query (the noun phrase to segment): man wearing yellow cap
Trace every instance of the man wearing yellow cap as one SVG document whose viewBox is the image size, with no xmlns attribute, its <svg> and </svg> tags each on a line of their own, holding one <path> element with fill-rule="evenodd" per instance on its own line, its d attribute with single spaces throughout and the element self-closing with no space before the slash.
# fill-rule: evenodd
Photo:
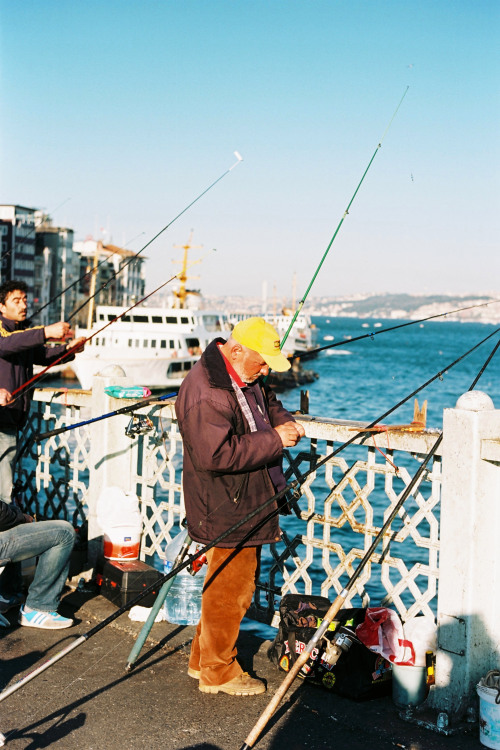
<svg viewBox="0 0 500 750">
<path fill-rule="evenodd" d="M 183 486 L 189 536 L 196 541 L 207 544 L 241 520 L 286 486 L 281 466 L 283 448 L 294 446 L 304 434 L 304 430 L 283 407 L 261 380 L 272 369 L 279 372 L 289 369 L 289 361 L 281 354 L 279 336 L 275 329 L 261 318 L 252 317 L 237 324 L 228 341 L 217 339 L 210 344 L 181 387 L 176 404 L 177 417 L 184 444 Z M 265 520 L 271 509 L 266 507 L 207 553 L 208 565 L 202 601 L 202 614 L 191 649 L 188 674 L 199 681 L 199 689 L 206 693 L 224 692 L 233 695 L 253 695 L 266 692 L 264 683 L 249 676 L 237 662 L 236 642 L 241 622 L 252 600 L 262 544 L 279 541 L 280 533 L 278 516 Z"/>
</svg>

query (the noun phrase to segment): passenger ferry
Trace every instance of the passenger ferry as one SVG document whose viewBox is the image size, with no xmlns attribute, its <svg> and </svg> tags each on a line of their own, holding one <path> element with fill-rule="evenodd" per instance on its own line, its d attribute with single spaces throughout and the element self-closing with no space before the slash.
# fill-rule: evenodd
<svg viewBox="0 0 500 750">
<path fill-rule="evenodd" d="M 110 364 L 119 365 L 135 384 L 155 388 L 179 387 L 186 375 L 209 343 L 218 336 L 226 336 L 232 327 L 227 317 L 217 311 L 183 308 L 137 306 L 125 315 L 123 307 L 96 306 L 96 320 L 91 329 L 77 329 L 76 336 L 90 338 L 83 352 L 77 354 L 71 365 L 83 389 L 91 389 L 93 376 Z"/>
<path fill-rule="evenodd" d="M 218 336 L 227 338 L 237 321 L 246 318 L 249 314 L 229 314 L 219 311 L 203 309 L 203 300 L 200 292 L 186 289 L 188 250 L 192 247 L 189 243 L 183 246 L 182 270 L 178 275 L 181 287 L 174 291 L 172 301 L 161 308 L 141 305 L 129 309 L 117 306 L 96 306 L 95 321 L 90 328 L 77 328 L 74 336 L 88 339 L 84 351 L 76 355 L 74 361 L 70 363 L 83 389 L 91 389 L 93 376 L 111 365 L 119 365 L 134 384 L 154 389 L 177 388 L 211 341 Z M 317 329 L 306 315 L 300 314 L 297 319 L 283 348 L 285 356 L 297 356 L 315 348 Z M 292 318 L 291 312 L 285 309 L 281 315 L 263 315 L 269 322 L 274 325 L 282 338 L 287 331 Z"/>
</svg>

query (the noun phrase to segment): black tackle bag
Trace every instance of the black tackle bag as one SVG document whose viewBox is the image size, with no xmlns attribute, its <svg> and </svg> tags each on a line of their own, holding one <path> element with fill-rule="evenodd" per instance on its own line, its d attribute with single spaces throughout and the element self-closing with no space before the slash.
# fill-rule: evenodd
<svg viewBox="0 0 500 750">
<path fill-rule="evenodd" d="M 335 665 L 331 665 L 325 660 L 321 642 L 312 652 L 302 671 L 307 672 L 306 681 L 322 687 L 334 693 L 356 700 L 364 700 L 390 694 L 392 672 L 390 664 L 378 654 L 371 651 L 355 637 L 356 626 L 364 621 L 366 608 L 350 608 L 340 610 L 326 632 L 325 637 L 332 640 L 337 629 L 341 626 L 351 642 L 350 648 L 342 653 Z M 279 609 L 280 621 L 277 635 L 268 651 L 268 658 L 283 671 L 288 672 L 319 626 L 332 603 L 325 597 L 300 594 L 287 594 L 282 598 Z M 300 678 L 304 678 L 303 674 L 299 673 Z"/>
</svg>

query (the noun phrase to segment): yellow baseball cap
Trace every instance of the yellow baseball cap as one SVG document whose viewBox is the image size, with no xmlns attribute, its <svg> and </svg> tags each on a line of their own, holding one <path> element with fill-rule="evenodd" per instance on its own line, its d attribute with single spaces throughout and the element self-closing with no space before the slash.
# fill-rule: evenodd
<svg viewBox="0 0 500 750">
<path fill-rule="evenodd" d="M 231 334 L 232 338 L 241 344 L 258 353 L 270 368 L 278 372 L 283 372 L 289 370 L 291 365 L 287 358 L 281 353 L 279 335 L 273 326 L 266 322 L 263 318 L 257 317 L 251 317 L 237 323 Z"/>
</svg>

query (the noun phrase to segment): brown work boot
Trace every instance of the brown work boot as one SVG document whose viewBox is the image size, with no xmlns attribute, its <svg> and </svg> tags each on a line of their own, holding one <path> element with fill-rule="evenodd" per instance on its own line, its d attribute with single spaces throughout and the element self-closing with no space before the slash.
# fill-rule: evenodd
<svg viewBox="0 0 500 750">
<path fill-rule="evenodd" d="M 257 695 L 265 692 L 266 688 L 265 684 L 259 680 L 250 677 L 247 672 L 244 672 L 231 680 L 221 685 L 199 685 L 199 691 L 207 693 L 214 693 L 223 692 L 230 695 L 243 696 Z"/>
</svg>

